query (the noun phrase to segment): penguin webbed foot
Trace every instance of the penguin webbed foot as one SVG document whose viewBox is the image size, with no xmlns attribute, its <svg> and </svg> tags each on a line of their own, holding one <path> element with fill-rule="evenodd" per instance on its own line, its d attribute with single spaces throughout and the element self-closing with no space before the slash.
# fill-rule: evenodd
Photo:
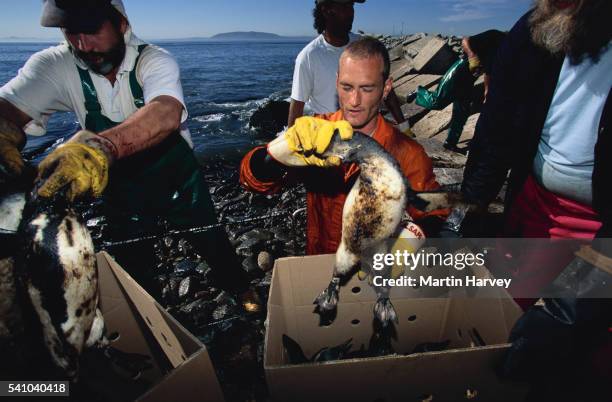
<svg viewBox="0 0 612 402">
<path fill-rule="evenodd" d="M 398 323 L 399 321 L 395 309 L 393 305 L 388 297 L 379 297 L 374 307 L 374 313 L 375 317 L 379 320 L 383 327 L 387 327 L 390 322 Z"/>
<path fill-rule="evenodd" d="M 330 282 L 327 288 L 321 292 L 314 301 L 313 304 L 317 305 L 318 312 L 328 312 L 336 309 L 338 303 L 339 297 L 340 277 L 334 276 Z"/>
</svg>

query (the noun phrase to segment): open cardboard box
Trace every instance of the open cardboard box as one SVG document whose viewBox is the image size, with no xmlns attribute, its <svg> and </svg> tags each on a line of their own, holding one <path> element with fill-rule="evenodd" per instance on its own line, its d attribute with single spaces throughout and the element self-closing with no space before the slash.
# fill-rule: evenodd
<svg viewBox="0 0 612 402">
<path fill-rule="evenodd" d="M 100 305 L 108 333 L 117 333 L 119 337 L 112 346 L 124 352 L 150 356 L 153 368 L 145 371 L 141 374 L 154 385 L 136 400 L 140 402 L 160 402 L 175 401 L 186 402 L 207 401 L 216 402 L 224 400 L 223 395 L 207 351 L 204 345 L 177 322 L 105 252 L 99 252 L 97 256 L 99 277 Z M 119 389 L 109 391 L 119 393 L 117 401 L 121 395 Z"/>
<path fill-rule="evenodd" d="M 341 290 L 336 319 L 330 326 L 319 326 L 319 315 L 314 313 L 313 300 L 329 282 L 335 255 L 284 258 L 276 261 L 270 290 L 264 364 L 270 394 L 275 401 L 403 401 L 459 401 L 464 400 L 493 401 L 522 401 L 526 388 L 517 384 L 500 382 L 495 373 L 495 369 L 509 346 L 506 342 L 509 332 L 521 311 L 511 298 L 425 298 L 421 291 L 410 288 L 394 288 L 391 292 L 391 299 L 398 314 L 397 337 L 392 346 L 399 355 L 296 365 L 289 364 L 282 343 L 282 335 L 287 334 L 301 345 L 306 356 L 310 357 L 321 348 L 339 345 L 351 337 L 354 350 L 368 344 L 373 331 L 373 307 L 376 296 L 368 284 L 360 281 L 354 276 Z M 450 347 L 446 351 L 400 355 L 412 351 L 416 345 L 426 342 L 438 342 L 451 340 Z"/>
</svg>

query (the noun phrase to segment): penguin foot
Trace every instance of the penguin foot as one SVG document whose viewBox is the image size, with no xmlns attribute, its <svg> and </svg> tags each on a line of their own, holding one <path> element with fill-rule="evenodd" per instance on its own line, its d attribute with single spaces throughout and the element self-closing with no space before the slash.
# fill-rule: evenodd
<svg viewBox="0 0 612 402">
<path fill-rule="evenodd" d="M 379 298 L 376 303 L 374 307 L 374 313 L 375 317 L 379 320 L 383 327 L 385 327 L 392 321 L 398 324 L 398 318 L 395 310 L 389 298 Z"/>
<path fill-rule="evenodd" d="M 339 286 L 340 278 L 334 277 L 331 281 L 327 288 L 314 300 L 313 304 L 318 305 L 320 311 L 331 311 L 336 309 L 339 298 Z"/>
</svg>

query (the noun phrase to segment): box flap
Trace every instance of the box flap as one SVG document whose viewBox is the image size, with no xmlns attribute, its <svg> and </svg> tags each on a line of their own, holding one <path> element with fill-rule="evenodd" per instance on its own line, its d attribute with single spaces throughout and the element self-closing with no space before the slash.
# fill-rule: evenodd
<svg viewBox="0 0 612 402">
<path fill-rule="evenodd" d="M 124 296 L 121 286 L 111 269 L 107 258 L 101 253 L 96 253 L 99 279 L 98 283 L 100 296 L 99 303 L 99 307 L 103 315 L 106 328 L 112 333 L 117 333 L 120 337 L 113 343 L 113 347 L 125 352 L 134 353 L 147 356 L 154 356 L 152 351 L 143 334 L 139 321 L 134 315 L 132 308 Z M 151 361 L 153 368 L 147 370 L 142 374 L 148 381 L 158 381 L 162 374 L 162 370 L 154 358 Z"/>
<path fill-rule="evenodd" d="M 109 254 L 104 251 L 99 254 L 100 258 L 104 259 L 123 288 L 133 302 L 135 307 L 168 358 L 173 367 L 177 367 L 186 360 L 186 354 L 182 346 L 162 315 L 156 301 L 132 278 L 121 268 Z"/>
</svg>

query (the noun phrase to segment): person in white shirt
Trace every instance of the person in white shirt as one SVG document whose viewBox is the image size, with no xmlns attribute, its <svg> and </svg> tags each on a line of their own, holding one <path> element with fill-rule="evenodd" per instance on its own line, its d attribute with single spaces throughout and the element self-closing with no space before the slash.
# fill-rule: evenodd
<svg viewBox="0 0 612 402">
<path fill-rule="evenodd" d="M 104 197 L 104 204 L 108 214 L 116 219 L 124 237 L 133 237 L 151 230 L 159 231 L 158 222 L 163 219 L 172 228 L 215 224 L 216 218 L 209 192 L 199 165 L 193 153 L 190 135 L 186 126 L 187 112 L 183 96 L 178 65 L 170 54 L 157 46 L 146 44 L 134 35 L 121 0 L 44 0 L 41 26 L 61 28 L 67 41 L 34 54 L 19 71 L 17 76 L 0 88 L 0 182 L 22 179 L 25 166 L 19 151 L 26 143 L 26 135 L 44 135 L 49 117 L 56 111 L 71 111 L 75 113 L 82 129 L 46 157 L 39 165 L 35 187 L 38 198 L 63 198 L 70 202 L 81 199 Z M 204 256 L 215 273 L 219 287 L 242 293 L 246 302 L 245 307 L 257 309 L 254 292 L 247 291 L 249 283 L 224 230 L 211 230 L 193 241 L 198 253 Z M 134 257 L 143 258 L 138 253 L 127 252 L 126 260 Z M 147 264 L 130 261 L 134 263 L 138 267 Z"/>
<path fill-rule="evenodd" d="M 348 44 L 360 37 L 351 32 L 354 16 L 354 3 L 364 3 L 366 0 L 316 0 L 313 12 L 314 20 L 314 27 L 319 35 L 302 50 L 296 58 L 292 87 L 290 108 L 288 118 L 288 127 L 292 126 L 296 118 L 301 117 L 304 113 L 305 105 L 314 114 L 324 114 L 334 112 L 339 109 L 338 98 L 336 90 L 336 82 L 339 60 L 341 54 Z M 409 128 L 401 110 L 396 93 L 392 90 L 385 100 L 385 104 L 398 124 L 401 124 L 400 129 L 405 132 L 409 132 Z"/>
</svg>

